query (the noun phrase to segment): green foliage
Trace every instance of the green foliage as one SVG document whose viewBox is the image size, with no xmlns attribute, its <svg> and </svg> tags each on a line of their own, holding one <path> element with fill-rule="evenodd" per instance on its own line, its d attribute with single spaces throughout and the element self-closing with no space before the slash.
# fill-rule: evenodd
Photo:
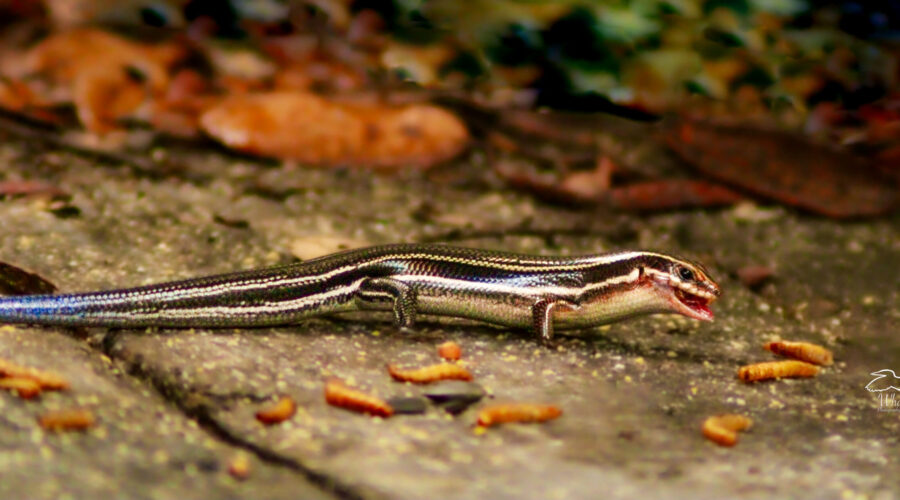
<svg viewBox="0 0 900 500">
<path fill-rule="evenodd" d="M 874 79 L 886 88 L 894 84 L 879 65 L 889 64 L 888 55 L 869 42 L 855 39 L 837 29 L 834 16 L 816 15 L 806 0 L 573 0 L 553 2 L 537 0 L 395 0 L 394 36 L 405 41 L 448 44 L 460 53 L 444 65 L 463 72 L 486 86 L 509 86 L 507 68 L 534 68 L 532 81 L 523 85 L 558 85 L 543 91 L 598 94 L 625 104 L 639 102 L 652 108 L 667 108 L 697 94 L 723 99 L 744 86 L 756 88 L 761 99 L 776 95 L 801 107 L 817 89 L 833 80 L 850 89 L 858 81 Z M 791 27 L 795 19 L 802 17 L 813 26 L 800 30 Z M 432 36 L 409 36 L 418 29 Z M 793 79 L 789 86 L 780 80 L 787 74 Z"/>
</svg>

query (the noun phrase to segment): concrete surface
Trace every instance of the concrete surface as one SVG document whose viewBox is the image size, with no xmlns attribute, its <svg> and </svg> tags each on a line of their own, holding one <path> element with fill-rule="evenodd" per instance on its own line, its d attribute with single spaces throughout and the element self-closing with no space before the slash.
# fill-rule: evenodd
<svg viewBox="0 0 900 500">
<path fill-rule="evenodd" d="M 637 216 L 553 207 L 499 186 L 478 156 L 424 175 L 374 176 L 364 172 L 278 168 L 202 150 L 165 152 L 187 169 L 182 175 L 157 179 L 80 156 L 3 137 L 0 143 L 0 171 L 6 179 L 41 178 L 71 193 L 76 215 L 58 217 L 44 198 L 8 198 L 0 201 L 0 260 L 34 271 L 68 291 L 130 286 L 287 262 L 351 246 L 394 242 L 433 241 L 536 253 L 571 254 L 623 248 L 651 248 L 695 257 L 707 264 L 724 289 L 713 324 L 664 315 L 622 323 L 562 338 L 558 349 L 543 349 L 528 334 L 472 324 L 426 323 L 405 334 L 377 317 L 315 319 L 293 327 L 247 330 L 89 330 L 86 340 L 62 329 L 5 326 L 0 329 L 0 357 L 64 373 L 74 390 L 24 402 L 8 392 L 0 394 L 0 497 L 7 498 L 450 498 L 825 498 L 886 500 L 900 496 L 900 412 L 879 411 L 877 397 L 864 389 L 875 370 L 900 368 L 900 217 L 844 224 L 800 215 L 782 208 L 747 205 L 719 211 Z M 383 396 L 420 393 L 421 389 L 392 382 L 383 367 L 387 362 L 422 364 L 436 360 L 435 345 L 449 339 L 457 341 L 477 379 L 495 399 L 554 403 L 565 410 L 561 419 L 541 425 L 509 425 L 479 433 L 473 427 L 478 405 L 454 418 L 432 407 L 426 415 L 375 419 L 325 405 L 322 380 L 334 374 Z M 739 365 L 774 358 L 760 344 L 777 337 L 819 343 L 835 350 L 836 364 L 815 378 L 745 385 L 734 377 Z M 701 437 L 699 426 L 707 416 L 724 412 L 747 413 L 756 423 L 733 449 L 720 448 Z M 85 433 L 53 434 L 39 430 L 34 419 L 46 409 L 87 405 L 98 415 L 98 425 Z M 253 413 L 282 393 L 299 402 L 298 415 L 283 424 L 263 427 Z M 755 292 L 735 278 L 736 270 L 747 265 L 772 265 L 775 279 Z M 243 482 L 228 476 L 227 463 L 240 452 L 251 456 L 252 474 Z"/>
</svg>

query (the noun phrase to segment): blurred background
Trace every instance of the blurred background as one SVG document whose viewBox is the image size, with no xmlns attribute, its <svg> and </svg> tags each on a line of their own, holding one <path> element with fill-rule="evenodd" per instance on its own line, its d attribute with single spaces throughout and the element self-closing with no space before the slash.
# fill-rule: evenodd
<svg viewBox="0 0 900 500">
<path fill-rule="evenodd" d="M 72 389 L 22 401 L 0 398 L 0 498 L 539 498 L 740 498 L 892 499 L 900 492 L 900 423 L 893 403 L 866 389 L 875 377 L 900 368 L 900 86 L 900 2 L 893 0 L 494 0 L 218 1 L 0 0 L 0 291 L 4 294 L 109 289 L 295 262 L 349 248 L 396 242 L 446 243 L 535 254 L 567 255 L 628 248 L 655 249 L 702 261 L 724 289 L 712 324 L 655 316 L 560 338 L 559 349 L 542 349 L 527 333 L 427 321 L 410 333 L 375 318 L 318 319 L 285 328 L 209 331 L 0 328 L 0 353 L 16 364 L 60 373 Z M 328 406 L 321 382 L 335 375 L 382 396 L 424 397 L 385 374 L 385 363 L 420 365 L 446 340 L 457 340 L 483 386 L 500 399 L 558 404 L 566 416 L 540 426 L 500 428 L 478 435 L 474 407 L 453 418 L 435 406 L 419 406 L 428 415 L 375 420 Z M 776 339 L 811 342 L 834 350 L 835 363 L 815 379 L 747 384 L 735 377 L 740 366 L 773 359 L 761 346 Z M 700 424 L 723 411 L 745 414 L 757 422 L 735 449 L 721 449 L 701 437 Z M 36 420 L 50 410 L 88 408 L 81 434 L 54 436 Z M 298 413 L 282 425 L 263 426 L 254 415 L 284 394 L 297 400 Z M 456 394 L 476 405 L 471 385 Z"/>
<path fill-rule="evenodd" d="M 210 1 L 6 0 L 0 3 L 0 103 L 8 129 L 23 125 L 60 132 L 66 145 L 91 151 L 143 153 L 166 141 L 215 142 L 234 152 L 308 166 L 394 170 L 427 169 L 478 150 L 489 154 L 488 169 L 506 184 L 558 203 L 592 204 L 642 211 L 728 205 L 752 197 L 831 217 L 848 218 L 882 215 L 895 207 L 900 164 L 900 58 L 900 1 L 706 0 L 487 1 L 413 0 Z"/>
</svg>

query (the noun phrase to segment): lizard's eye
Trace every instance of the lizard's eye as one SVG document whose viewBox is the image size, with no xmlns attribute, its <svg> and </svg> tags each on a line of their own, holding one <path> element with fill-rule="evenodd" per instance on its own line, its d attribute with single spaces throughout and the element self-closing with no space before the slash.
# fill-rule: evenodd
<svg viewBox="0 0 900 500">
<path fill-rule="evenodd" d="M 676 271 L 679 278 L 684 281 L 693 281 L 695 278 L 694 272 L 686 267 L 680 266 Z"/>
</svg>

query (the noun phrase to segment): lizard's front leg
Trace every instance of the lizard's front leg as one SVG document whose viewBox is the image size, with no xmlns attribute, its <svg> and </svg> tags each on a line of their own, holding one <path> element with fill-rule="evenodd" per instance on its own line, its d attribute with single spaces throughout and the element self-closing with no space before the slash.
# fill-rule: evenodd
<svg viewBox="0 0 900 500">
<path fill-rule="evenodd" d="M 579 308 L 578 304 L 559 298 L 544 298 L 537 301 L 532 307 L 533 326 L 542 343 L 547 346 L 553 346 L 553 316 L 555 311 L 564 310 L 573 311 Z"/>
</svg>

